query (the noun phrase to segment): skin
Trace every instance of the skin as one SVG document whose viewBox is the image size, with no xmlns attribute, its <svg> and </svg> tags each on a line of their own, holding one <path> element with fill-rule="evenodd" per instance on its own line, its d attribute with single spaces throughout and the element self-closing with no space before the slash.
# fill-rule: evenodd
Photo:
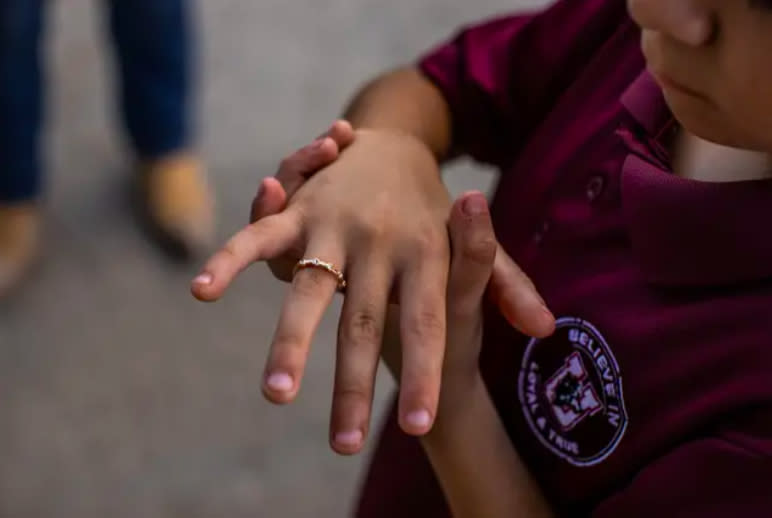
<svg viewBox="0 0 772 518">
<path fill-rule="evenodd" d="M 628 0 L 631 16 L 642 27 L 642 48 L 652 74 L 661 85 L 668 103 L 683 129 L 674 153 L 678 173 L 698 181 L 731 181 L 767 177 L 772 138 L 772 67 L 767 66 L 772 46 L 772 9 L 740 0 Z M 414 305 L 387 319 L 387 302 L 378 302 L 378 312 L 368 346 L 386 336 L 383 354 L 401 378 L 401 388 L 410 401 L 419 401 L 441 416 L 430 434 L 431 424 L 416 428 L 402 418 L 405 430 L 424 436 L 422 440 L 456 516 L 512 516 L 526 509 L 535 509 L 534 515 L 549 514 L 549 506 L 544 502 L 504 431 L 476 370 L 479 347 L 479 323 L 470 307 L 480 303 L 480 282 L 506 284 L 496 280 L 496 265 L 503 254 L 496 252 L 493 265 L 479 259 L 457 269 L 447 253 L 424 278 L 436 290 L 438 280 L 445 280 L 448 296 L 439 296 L 429 307 L 445 307 L 444 317 L 432 310 L 430 328 L 439 323 L 444 330 L 424 336 L 423 346 L 404 326 L 405 317 L 413 321 L 422 310 Z M 277 178 L 264 180 L 260 197 L 252 207 L 253 227 L 218 259 L 226 264 L 204 268 L 210 282 L 194 283 L 194 294 L 205 300 L 216 299 L 239 270 L 256 259 L 291 258 L 290 246 L 267 246 L 265 237 L 280 224 L 259 225 L 291 210 L 295 200 L 307 200 L 303 192 L 325 193 L 331 182 L 339 196 L 327 199 L 361 208 L 350 187 L 363 178 L 389 190 L 391 203 L 400 204 L 409 193 L 404 184 L 383 178 L 382 157 L 397 157 L 400 165 L 389 170 L 393 174 L 414 167 L 413 176 L 421 175 L 424 167 L 435 172 L 429 156 L 441 160 L 447 148 L 443 135 L 450 135 L 449 120 L 419 124 L 394 106 L 426 104 L 415 100 L 419 93 L 429 95 L 430 89 L 406 72 L 401 83 L 386 75 L 360 93 L 357 103 L 380 116 L 369 119 L 363 111 L 357 112 L 352 140 L 331 133 L 327 163 L 305 150 L 306 163 L 281 169 Z M 357 452 L 365 436 L 368 414 L 362 412 L 371 389 L 364 387 L 357 404 L 345 401 L 334 410 L 330 433 L 334 449 L 346 453 Z M 425 217 L 434 223 L 447 221 L 433 212 L 449 211 L 454 252 L 462 249 L 466 233 L 457 231 L 449 201 L 443 198 L 430 176 L 406 185 L 425 190 L 411 201 L 424 203 Z M 390 280 L 405 282 L 396 272 L 405 273 L 411 264 L 427 258 L 419 248 L 401 247 L 400 240 L 388 235 L 379 241 L 400 250 L 380 266 Z M 428 359 L 404 351 L 419 347 L 432 358 L 424 380 L 442 381 L 442 392 L 422 386 L 428 397 L 411 399 L 420 383 L 404 373 Z M 335 222 L 342 236 L 355 227 L 359 237 L 384 237 L 383 228 L 370 227 L 363 235 L 353 209 L 343 221 L 330 214 L 330 204 L 326 213 L 319 206 L 312 215 Z M 360 371 L 362 381 L 371 376 L 373 351 L 369 348 L 367 359 L 342 368 L 348 372 Z M 316 232 L 334 241 L 335 237 L 311 225 L 308 219 L 295 228 L 283 229 L 310 238 Z M 344 337 L 338 351 L 338 366 L 357 354 Z M 349 444 L 336 443 L 335 438 L 353 425 L 361 433 Z M 533 294 L 533 287 L 519 278 L 511 292 Z M 359 301 L 389 300 L 389 293 L 370 294 Z M 470 455 L 468 444 L 495 445 L 491 450 L 479 449 Z M 327 293 L 334 291 L 334 282 L 322 275 L 315 281 L 328 284 Z M 316 172 L 310 163 L 319 164 L 319 173 L 305 183 L 300 179 Z M 393 359 L 395 350 L 403 352 L 402 369 Z M 353 255 L 341 254 L 346 267 L 356 262 Z M 364 247 L 365 263 L 379 260 Z M 467 404 L 442 405 L 461 397 L 467 398 Z M 516 265 L 509 263 L 499 271 L 517 272 Z M 224 282 L 216 279 L 225 270 L 233 272 Z M 386 285 L 381 273 L 369 271 L 381 284 Z M 493 240 L 493 230 L 488 228 L 484 243 Z M 402 328 L 396 335 L 386 321 Z M 336 373 L 336 388 L 347 386 L 341 380 Z M 346 167 L 354 170 L 348 177 L 340 171 Z M 472 472 L 477 476 L 460 478 L 458 474 Z M 513 326 L 529 319 L 512 318 Z M 359 144 L 367 153 L 352 152 Z M 353 282 L 347 298 L 359 287 Z M 354 251 L 353 241 L 342 247 Z M 241 253 L 242 245 L 253 253 Z M 446 342 L 435 348 L 441 336 Z M 295 301 L 284 309 L 291 312 Z"/>
<path fill-rule="evenodd" d="M 399 302 L 403 363 L 400 398 L 400 425 L 408 434 L 421 435 L 430 431 L 436 415 L 446 340 L 446 292 L 450 253 L 446 223 L 452 202 L 440 178 L 438 157 L 446 153 L 449 118 L 444 100 L 428 81 L 412 70 L 389 75 L 365 89 L 348 110 L 349 118 L 357 121 L 357 128 L 338 122 L 314 149 L 305 149 L 283 161 L 277 178 L 307 177 L 316 165 L 327 163 L 322 173 L 296 183 L 297 191 L 279 197 L 288 202 L 281 212 L 255 221 L 233 237 L 206 265 L 191 287 L 195 297 L 208 302 L 219 299 L 239 272 L 255 261 L 268 260 L 278 277 L 288 279 L 290 267 L 302 257 L 318 257 L 345 271 L 348 287 L 340 321 L 331 424 L 331 445 L 338 453 L 351 454 L 360 451 L 368 434 L 375 376 L 379 360 L 388 303 Z M 319 269 L 307 268 L 295 274 L 283 305 L 266 364 L 262 393 L 271 401 L 281 405 L 293 401 L 299 390 L 309 349 L 317 327 L 337 288 L 334 277 Z M 554 318 L 528 278 L 499 247 L 490 284 L 490 296 L 513 325 L 532 336 L 547 336 L 554 330 Z M 419 96 L 414 109 L 426 109 L 427 123 L 411 109 L 403 113 L 387 107 L 401 96 Z M 404 119 L 399 129 L 395 117 Z"/>
<path fill-rule="evenodd" d="M 642 29 L 641 46 L 649 69 L 662 88 L 666 101 L 683 129 L 676 153 L 677 173 L 697 180 L 714 181 L 732 181 L 768 177 L 772 141 L 772 69 L 769 65 L 769 55 L 772 48 L 772 2 L 737 0 L 685 0 L 668 2 L 652 0 L 628 0 L 629 13 Z"/>
</svg>

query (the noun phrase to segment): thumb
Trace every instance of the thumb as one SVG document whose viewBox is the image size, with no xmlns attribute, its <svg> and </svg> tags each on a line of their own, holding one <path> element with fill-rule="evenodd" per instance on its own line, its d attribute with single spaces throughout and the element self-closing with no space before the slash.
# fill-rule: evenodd
<svg viewBox="0 0 772 518">
<path fill-rule="evenodd" d="M 476 315 L 480 307 L 491 273 L 497 250 L 496 240 L 485 196 L 481 192 L 472 191 L 461 195 L 452 207 L 449 224 L 449 230 L 452 253 L 448 286 L 448 311 L 456 326 L 459 319 L 468 319 Z"/>
<path fill-rule="evenodd" d="M 284 210 L 287 203 L 287 195 L 285 190 L 279 181 L 271 176 L 262 180 L 258 192 L 251 205 L 250 222 L 253 223 L 268 216 L 276 214 Z"/>
<path fill-rule="evenodd" d="M 311 144 L 297 151 L 283 160 L 276 177 L 284 188 L 288 198 L 293 197 L 299 188 L 311 177 L 335 161 L 346 148 L 352 144 L 355 138 L 353 127 L 347 121 L 339 120 L 333 123 L 326 133 L 322 134 Z"/>
<path fill-rule="evenodd" d="M 543 299 L 537 291 L 532 281 L 512 259 L 499 244 L 497 251 L 488 291 L 488 295 L 509 323 L 524 334 L 534 337 L 541 338 L 551 335 L 554 331 L 555 325 L 555 318 L 547 308 Z"/>
</svg>

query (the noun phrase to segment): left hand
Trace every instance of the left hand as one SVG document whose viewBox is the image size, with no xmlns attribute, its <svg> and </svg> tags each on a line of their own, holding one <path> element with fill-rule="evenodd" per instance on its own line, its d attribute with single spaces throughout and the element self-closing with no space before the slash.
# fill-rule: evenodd
<svg viewBox="0 0 772 518">
<path fill-rule="evenodd" d="M 472 384 L 478 375 L 478 362 L 482 340 L 482 306 L 486 289 L 492 274 L 493 266 L 497 253 L 497 245 L 486 198 L 482 193 L 474 191 L 462 194 L 454 203 L 449 217 L 449 231 L 452 253 L 447 292 L 447 337 L 442 372 L 442 386 L 439 403 L 448 398 L 447 394 Z M 392 306 L 389 311 L 382 350 L 382 358 L 396 380 L 400 380 L 401 350 L 399 338 L 399 312 Z"/>
</svg>

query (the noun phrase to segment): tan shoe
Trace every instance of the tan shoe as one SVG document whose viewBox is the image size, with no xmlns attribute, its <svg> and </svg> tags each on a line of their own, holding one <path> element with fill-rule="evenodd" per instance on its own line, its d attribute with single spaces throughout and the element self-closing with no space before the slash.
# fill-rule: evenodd
<svg viewBox="0 0 772 518">
<path fill-rule="evenodd" d="M 39 207 L 34 202 L 26 202 L 14 204 L 0 204 L 0 300 L 8 295 L 23 279 L 30 269 L 38 255 L 40 244 L 40 223 L 41 217 Z"/>
<path fill-rule="evenodd" d="M 141 170 L 141 185 L 142 205 L 148 222 L 163 244 L 175 255 L 190 257 L 206 252 L 212 244 L 215 226 L 214 202 L 201 162 L 190 154 L 177 154 L 146 164 Z"/>
</svg>

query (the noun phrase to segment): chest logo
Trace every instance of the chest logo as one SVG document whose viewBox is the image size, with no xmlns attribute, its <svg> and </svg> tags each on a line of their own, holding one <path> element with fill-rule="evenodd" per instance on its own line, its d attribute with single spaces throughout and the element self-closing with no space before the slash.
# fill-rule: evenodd
<svg viewBox="0 0 772 518">
<path fill-rule="evenodd" d="M 526 348 L 519 376 L 519 396 L 524 416 L 532 431 L 548 450 L 575 466 L 591 466 L 602 462 L 616 449 L 626 430 L 628 419 L 624 404 L 621 373 L 617 362 L 604 338 L 592 324 L 578 318 L 567 317 L 557 320 L 555 334 L 545 339 L 532 339 Z"/>
</svg>

